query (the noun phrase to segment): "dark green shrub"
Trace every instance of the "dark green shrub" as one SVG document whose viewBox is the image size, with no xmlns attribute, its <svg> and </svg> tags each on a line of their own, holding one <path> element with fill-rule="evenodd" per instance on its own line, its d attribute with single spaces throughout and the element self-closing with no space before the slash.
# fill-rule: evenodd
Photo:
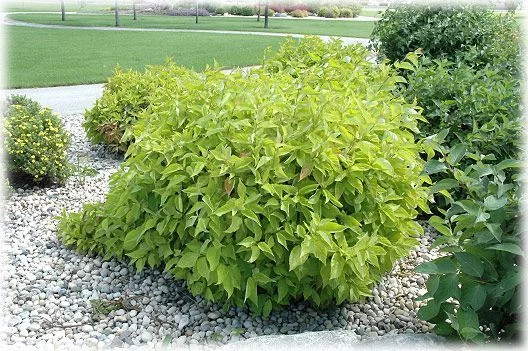
<svg viewBox="0 0 528 351">
<path fill-rule="evenodd" d="M 439 153 L 442 157 L 430 160 L 426 166 L 429 174 L 442 174 L 442 179 L 431 188 L 431 192 L 443 197 L 446 203 L 441 215 L 431 217 L 428 222 L 441 234 L 432 247 L 442 247 L 443 257 L 421 264 L 415 270 L 429 275 L 426 285 L 428 292 L 419 299 L 428 301 L 417 313 L 420 318 L 435 324 L 434 331 L 441 335 L 458 337 L 466 341 L 474 342 L 519 340 L 522 328 L 520 324 L 523 307 L 521 292 L 522 272 L 524 261 L 521 238 L 519 202 L 520 196 L 520 182 L 515 174 L 511 178 L 506 175 L 521 166 L 518 160 L 509 159 L 493 163 L 480 156 L 467 153 L 464 143 L 455 145 L 449 150 L 435 143 L 435 136 L 424 141 L 430 154 Z"/>
<path fill-rule="evenodd" d="M 172 84 L 177 90 L 179 75 L 192 75 L 192 71 L 179 68 L 169 60 L 165 66 L 148 66 L 143 74 L 132 70 L 124 71 L 118 68 L 108 80 L 105 86 L 102 97 L 97 100 L 93 108 L 85 112 L 85 119 L 83 126 L 89 139 L 95 143 L 103 143 L 114 147 L 121 151 L 126 151 L 133 139 L 132 135 L 126 133 L 127 129 L 134 125 L 143 111 L 150 106 L 150 101 L 153 95 L 157 94 L 159 90 Z"/>
<path fill-rule="evenodd" d="M 491 10 L 473 6 L 448 6 L 444 7 L 403 5 L 387 9 L 381 18 L 376 24 L 371 36 L 371 47 L 378 52 L 381 58 L 387 58 L 392 61 L 403 59 L 407 53 L 421 48 L 425 55 L 432 58 L 442 57 L 455 62 L 463 52 L 465 62 L 477 68 L 487 65 L 502 66 L 506 69 L 517 68 L 520 56 L 520 32 L 519 25 L 511 15 L 502 16 L 498 15 Z"/>
<path fill-rule="evenodd" d="M 521 114 L 521 87 L 518 79 L 491 67 L 485 67 L 479 70 L 475 70 L 463 63 L 456 64 L 443 59 L 433 60 L 422 58 L 418 66 L 407 75 L 408 84 L 404 87 L 404 93 L 408 101 L 416 100 L 418 105 L 424 109 L 423 115 L 428 122 L 420 122 L 419 127 L 422 137 L 438 133 L 441 130 L 449 128 L 450 132 L 446 139 L 448 146 L 452 146 L 460 142 L 464 143 L 470 152 L 480 154 L 493 154 L 500 160 L 508 158 L 518 158 L 520 151 L 519 139 L 522 133 Z"/>
<path fill-rule="evenodd" d="M 67 149 L 69 145 L 69 137 L 61 122 L 60 118 L 48 108 L 42 109 L 37 102 L 23 96 L 11 96 L 7 102 L 4 123 L 4 143 L 7 159 L 7 171 L 14 182 L 21 183 L 33 182 L 43 185 L 51 183 L 62 183 L 67 179 L 69 166 L 67 159 Z"/>
<path fill-rule="evenodd" d="M 145 265 L 163 267 L 177 278 L 185 279 L 191 292 L 209 300 L 248 306 L 256 313 L 267 315 L 271 309 L 300 298 L 321 305 L 347 300 L 354 301 L 370 294 L 371 286 L 415 245 L 423 229 L 413 219 L 417 214 L 417 206 L 426 211 L 427 190 L 421 185 L 429 178 L 421 174 L 424 167 L 413 135 L 419 115 L 413 105 L 391 94 L 399 80 L 390 66 L 373 64 L 367 60 L 368 51 L 359 45 L 343 48 L 337 40 L 327 44 L 313 38 L 295 46 L 291 40 L 281 49 L 282 57 L 309 50 L 317 63 L 304 66 L 303 73 L 294 78 L 288 69 L 268 70 L 266 66 L 281 67 L 280 63 L 269 60 L 250 74 L 236 73 L 229 75 L 211 69 L 193 78 L 183 75 L 180 80 L 185 88 L 173 93 L 160 91 L 134 127 L 135 140 L 122 167 L 111 179 L 109 193 L 104 203 L 86 205 L 81 213 L 64 214 L 59 225 L 59 234 L 64 243 L 83 251 L 96 251 L 107 257 L 130 258 L 140 271 Z"/>
<path fill-rule="evenodd" d="M 232 15 L 247 16 L 251 16 L 255 14 L 255 10 L 253 7 L 249 6 L 231 6 L 229 10 L 229 13 Z"/>
</svg>

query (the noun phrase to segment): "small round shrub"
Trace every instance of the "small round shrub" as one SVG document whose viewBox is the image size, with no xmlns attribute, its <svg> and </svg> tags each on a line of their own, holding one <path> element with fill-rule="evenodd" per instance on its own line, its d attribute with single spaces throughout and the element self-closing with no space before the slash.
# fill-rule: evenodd
<svg viewBox="0 0 528 351">
<path fill-rule="evenodd" d="M 350 6 L 351 14 L 353 18 L 358 17 L 361 12 L 362 8 L 362 5 L 358 3 L 356 4 L 351 4 Z"/>
<path fill-rule="evenodd" d="M 308 16 L 308 12 L 305 10 L 297 9 L 293 11 L 289 14 L 293 17 L 299 18 L 303 18 Z"/>
<path fill-rule="evenodd" d="M 4 144 L 7 156 L 7 170 L 14 182 L 29 183 L 33 182 L 41 185 L 47 185 L 51 183 L 63 183 L 68 175 L 69 165 L 67 161 L 67 149 L 69 145 L 69 137 L 61 122 L 60 118 L 48 108 L 42 109 L 38 103 L 23 96 L 11 96 L 8 100 L 5 114 L 4 131 Z"/>
<path fill-rule="evenodd" d="M 426 209 L 427 190 L 424 186 L 423 163 L 414 140 L 417 117 L 416 106 L 393 94 L 398 78 L 392 68 L 383 64 L 375 65 L 367 60 L 369 52 L 360 45 L 343 47 L 337 40 L 325 44 L 319 38 L 307 38 L 298 43 L 292 39 L 284 44 L 279 62 L 269 58 L 262 67 L 247 74 L 240 72 L 226 75 L 217 70 L 207 70 L 193 79 L 184 75 L 180 80 L 185 87 L 177 95 L 162 88 L 133 128 L 136 141 L 130 145 L 127 158 L 119 171 L 113 175 L 105 202 L 85 205 L 83 211 L 63 216 L 59 225 L 59 234 L 64 243 L 83 251 L 96 251 L 107 257 L 129 258 L 138 268 L 160 266 L 177 278 L 185 280 L 190 292 L 212 301 L 249 307 L 256 313 L 266 315 L 274 308 L 302 298 L 322 306 L 337 302 L 355 301 L 369 295 L 373 284 L 416 244 L 422 229 L 415 221 L 417 206 Z M 289 66 L 305 67 L 294 78 Z M 296 53 L 311 51 L 309 63 Z M 288 65 L 281 64 L 289 52 L 293 61 Z"/>
<path fill-rule="evenodd" d="M 327 17 L 327 14 L 330 14 L 331 11 L 330 11 L 329 7 L 325 6 L 321 6 L 323 7 L 320 7 L 317 13 L 318 16 L 321 17 Z"/>
<path fill-rule="evenodd" d="M 349 8 L 341 8 L 340 11 L 340 17 L 347 18 L 351 18 L 352 16 L 352 10 Z"/>
<path fill-rule="evenodd" d="M 464 62 L 478 68 L 488 65 L 503 66 L 507 69 L 516 67 L 520 57 L 520 32 L 519 25 L 511 15 L 503 16 L 498 15 L 491 10 L 475 6 L 445 6 L 447 7 L 402 5 L 387 9 L 380 20 L 376 24 L 371 36 L 371 46 L 383 58 L 387 58 L 392 61 L 403 60 L 406 54 L 421 48 L 424 54 L 429 57 L 442 57 L 456 62 L 460 55 L 466 58 Z"/>
<path fill-rule="evenodd" d="M 253 7 L 249 6 L 232 6 L 231 8 L 230 6 L 229 12 L 231 15 L 246 16 L 251 16 L 255 14 L 255 10 Z"/>
<path fill-rule="evenodd" d="M 340 17 L 340 8 L 337 6 L 332 6 L 330 9 L 330 10 L 325 17 L 330 18 L 336 18 Z"/>
</svg>

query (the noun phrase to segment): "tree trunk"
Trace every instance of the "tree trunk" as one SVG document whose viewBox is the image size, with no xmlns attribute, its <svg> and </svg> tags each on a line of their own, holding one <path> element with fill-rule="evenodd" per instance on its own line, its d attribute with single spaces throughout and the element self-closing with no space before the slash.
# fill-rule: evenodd
<svg viewBox="0 0 528 351">
<path fill-rule="evenodd" d="M 265 19 L 264 28 L 268 28 L 268 24 L 269 10 L 269 0 L 266 0 L 265 13 Z"/>
<path fill-rule="evenodd" d="M 137 20 L 136 9 L 136 3 L 137 2 L 133 1 L 133 20 Z"/>
<path fill-rule="evenodd" d="M 261 4 L 261 0 L 258 1 L 257 17 L 257 21 L 260 22 L 260 18 Z"/>
<path fill-rule="evenodd" d="M 64 0 L 61 0 L 61 17 L 62 21 L 65 21 L 65 7 Z"/>
<path fill-rule="evenodd" d="M 115 26 L 118 27 L 120 26 L 119 16 L 118 7 L 118 0 L 115 0 Z"/>
<path fill-rule="evenodd" d="M 198 24 L 198 0 L 196 0 L 196 12 L 195 19 L 195 23 Z"/>
</svg>

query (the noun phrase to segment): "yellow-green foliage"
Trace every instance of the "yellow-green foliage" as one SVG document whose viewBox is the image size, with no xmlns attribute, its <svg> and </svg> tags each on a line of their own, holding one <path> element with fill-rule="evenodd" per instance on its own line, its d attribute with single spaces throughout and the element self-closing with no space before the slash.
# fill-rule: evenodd
<svg viewBox="0 0 528 351">
<path fill-rule="evenodd" d="M 414 105 L 391 93 L 400 79 L 391 66 L 371 64 L 367 59 L 368 51 L 359 45 L 344 47 L 336 41 L 326 44 L 314 37 L 301 42 L 287 41 L 277 60 L 268 59 L 262 68 L 247 74 L 239 72 L 228 75 L 210 69 L 191 78 L 187 75 L 165 83 L 171 89 L 160 89 L 134 127 L 134 138 L 123 166 L 111 179 L 110 190 L 105 202 L 86 205 L 81 213 L 63 214 L 59 227 L 62 241 L 82 251 L 96 251 L 107 257 L 130 258 L 140 271 L 145 265 L 160 266 L 178 278 L 186 280 L 189 290 L 209 300 L 249 307 L 255 312 L 266 315 L 274 308 L 303 297 L 317 305 L 354 301 L 369 295 L 372 285 L 415 245 L 422 229 L 414 220 L 418 207 L 426 209 L 427 190 L 422 185 L 429 177 L 422 175 L 423 163 L 414 140 L 419 112 Z M 312 55 L 304 57 L 295 55 L 308 50 Z M 304 68 L 292 71 L 292 66 Z"/>
<path fill-rule="evenodd" d="M 83 126 L 89 139 L 95 143 L 103 143 L 114 147 L 124 152 L 133 140 L 130 134 L 124 137 L 128 128 L 134 125 L 138 119 L 141 112 L 150 106 L 150 100 L 152 96 L 163 90 L 164 84 L 181 75 L 193 75 L 193 71 L 181 68 L 170 61 L 164 66 L 148 66 L 143 73 L 131 70 L 125 71 L 118 68 L 106 83 L 102 97 L 96 101 L 94 107 L 86 111 Z"/>
<path fill-rule="evenodd" d="M 8 162 L 8 171 L 23 176 L 30 176 L 33 181 L 38 182 L 44 181 L 63 182 L 66 178 L 68 173 L 67 150 L 69 143 L 69 137 L 58 116 L 47 108 L 42 109 L 36 102 L 20 96 L 13 96 L 8 102 L 4 126 L 5 134 L 4 145 L 6 150 Z"/>
</svg>

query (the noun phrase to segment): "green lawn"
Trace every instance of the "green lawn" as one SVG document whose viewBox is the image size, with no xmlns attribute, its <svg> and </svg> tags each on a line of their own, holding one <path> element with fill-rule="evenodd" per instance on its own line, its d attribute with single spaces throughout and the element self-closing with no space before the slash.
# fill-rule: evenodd
<svg viewBox="0 0 528 351">
<path fill-rule="evenodd" d="M 172 57 L 178 64 L 198 70 L 204 69 L 207 64 L 212 65 L 215 59 L 223 67 L 246 66 L 260 64 L 266 47 L 270 46 L 276 49 L 284 38 L 246 35 L 232 35 L 205 33 L 137 32 L 49 29 L 42 29 L 10 26 L 5 28 L 7 39 L 7 84 L 9 88 L 83 84 L 104 82 L 118 64 L 122 67 L 142 70 L 146 64 L 162 64 L 167 57 Z"/>
<path fill-rule="evenodd" d="M 191 16 L 166 16 L 140 15 L 135 22 L 130 15 L 121 15 L 121 27 L 148 28 L 195 29 L 210 30 L 257 31 L 264 31 L 286 33 L 342 36 L 368 38 L 374 26 L 374 22 L 368 21 L 311 20 L 307 19 L 278 19 L 270 18 L 269 26 L 267 30 L 263 28 L 264 21 L 257 22 L 255 18 L 225 17 L 220 16 L 208 17 L 199 17 L 199 24 L 195 24 L 195 18 Z M 10 18 L 21 21 L 36 23 L 76 26 L 114 26 L 114 16 L 110 14 L 106 15 L 67 15 L 66 21 L 62 22 L 60 14 L 38 14 L 27 13 L 11 15 Z"/>
<path fill-rule="evenodd" d="M 61 4 L 59 0 L 48 0 L 45 2 L 26 0 L 6 0 L 4 3 L 4 11 L 11 12 L 28 12 L 51 11 L 61 11 Z M 98 0 L 94 3 L 88 1 L 83 5 L 81 1 L 71 1 L 65 0 L 65 7 L 66 11 L 74 12 L 101 11 L 110 9 L 114 2 L 107 0 L 105 4 Z M 131 8 L 131 5 L 126 4 L 122 4 L 121 7 L 126 8 Z"/>
</svg>

